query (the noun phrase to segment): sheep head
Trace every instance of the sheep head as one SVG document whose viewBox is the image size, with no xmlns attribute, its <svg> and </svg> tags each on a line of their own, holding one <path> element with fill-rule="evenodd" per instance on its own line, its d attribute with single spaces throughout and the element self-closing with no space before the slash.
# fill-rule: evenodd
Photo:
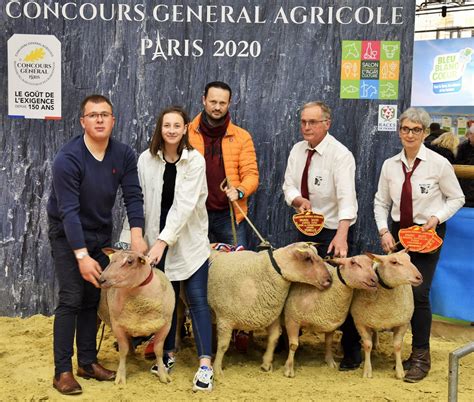
<svg viewBox="0 0 474 402">
<path fill-rule="evenodd" d="M 99 278 L 99 282 L 102 288 L 108 288 L 112 287 L 119 288 L 132 288 L 137 287 L 146 280 L 146 278 L 150 275 L 151 267 L 147 258 L 143 255 L 134 251 L 124 250 L 117 250 L 110 248 L 106 248 L 101 250 L 110 257 L 110 262 Z"/>
<path fill-rule="evenodd" d="M 370 257 L 374 263 L 374 268 L 378 271 L 379 275 L 388 286 L 393 287 L 405 284 L 409 284 L 413 286 L 418 286 L 422 283 L 423 279 L 421 274 L 414 264 L 413 265 L 407 250 L 401 250 L 401 251 L 387 255 L 377 255 L 367 252 L 366 255 Z"/>
<path fill-rule="evenodd" d="M 341 258 L 332 258 L 326 261 L 338 267 L 340 274 L 347 286 L 354 289 L 375 290 L 377 289 L 377 276 L 372 266 L 372 262 L 371 258 L 365 255 L 358 255 L 353 257 Z"/>
<path fill-rule="evenodd" d="M 332 278 L 322 258 L 318 255 L 317 250 L 311 243 L 299 242 L 290 245 L 278 250 L 275 255 L 282 272 L 283 277 L 288 281 L 306 283 L 314 286 L 321 290 L 328 288 L 332 282 Z"/>
</svg>

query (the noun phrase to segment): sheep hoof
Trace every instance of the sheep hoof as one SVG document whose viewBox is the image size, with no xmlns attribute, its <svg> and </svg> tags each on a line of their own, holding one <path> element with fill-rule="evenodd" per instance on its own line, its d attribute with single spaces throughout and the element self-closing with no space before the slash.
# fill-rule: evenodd
<svg viewBox="0 0 474 402">
<path fill-rule="evenodd" d="M 326 362 L 328 366 L 328 367 L 333 369 L 337 368 L 337 365 L 335 361 L 334 360 L 333 358 L 332 360 L 326 361 Z"/>
<path fill-rule="evenodd" d="M 218 378 L 222 378 L 224 376 L 222 368 L 216 368 L 215 365 L 213 369 L 215 377 Z"/>
<path fill-rule="evenodd" d="M 171 382 L 171 377 L 166 373 L 160 373 L 160 375 L 158 377 L 161 383 L 162 382 L 164 384 L 169 384 L 167 383 Z"/>
<path fill-rule="evenodd" d="M 117 373 L 115 380 L 115 384 L 118 385 L 122 384 L 126 384 L 126 377 L 122 376 Z"/>
<path fill-rule="evenodd" d="M 295 377 L 294 370 L 289 368 L 285 368 L 284 375 L 289 378 L 293 378 Z"/>
<path fill-rule="evenodd" d="M 263 371 L 268 372 L 272 372 L 273 368 L 272 363 L 262 363 L 262 365 L 260 366 Z"/>
<path fill-rule="evenodd" d="M 368 373 L 364 372 L 363 377 L 364 378 L 373 378 L 372 375 L 372 373 Z"/>
</svg>

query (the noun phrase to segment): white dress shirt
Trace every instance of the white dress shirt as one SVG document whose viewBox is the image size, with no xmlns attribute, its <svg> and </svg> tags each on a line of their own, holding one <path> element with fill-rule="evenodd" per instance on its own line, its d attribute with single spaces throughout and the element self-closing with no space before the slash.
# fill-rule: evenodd
<svg viewBox="0 0 474 402">
<path fill-rule="evenodd" d="M 165 227 L 160 234 L 159 228 L 160 224 L 161 204 L 163 185 L 163 175 L 166 163 L 160 150 L 155 158 L 148 149 L 141 154 L 138 160 L 138 174 L 144 197 L 145 227 L 145 233 L 144 237 L 150 248 L 158 238 L 169 244 L 165 262 L 165 275 L 172 281 L 187 280 L 193 273 L 197 271 L 210 255 L 210 246 L 208 236 L 208 218 L 205 203 L 208 195 L 204 157 L 197 151 L 184 149 L 180 159 L 176 164 L 176 182 L 173 203 L 167 215 Z M 130 232 L 127 219 L 120 237 L 120 241 L 130 243 Z"/>
<path fill-rule="evenodd" d="M 353 155 L 347 148 L 328 133 L 322 141 L 317 145 L 308 170 L 308 181 L 309 199 L 313 212 L 323 214 L 325 218 L 324 228 L 337 229 L 340 220 L 351 220 L 351 225 L 356 222 L 358 208 L 355 187 L 355 161 Z M 307 150 L 311 149 L 308 142 L 304 140 L 295 144 L 290 153 L 288 160 L 283 187 L 286 202 L 290 206 L 295 198 L 301 195 L 301 180 L 307 157 Z"/>
<path fill-rule="evenodd" d="M 420 161 L 411 178 L 413 207 L 413 223 L 423 225 L 433 216 L 437 217 L 440 223 L 446 222 L 464 204 L 465 198 L 455 174 L 452 166 L 446 158 L 427 148 L 422 144 L 417 155 Z M 410 168 L 403 149 L 400 153 L 386 160 L 383 164 L 374 203 L 374 210 L 375 218 L 378 229 L 388 228 L 387 220 L 390 209 L 392 220 L 396 222 L 400 222 L 400 208 L 401 192 L 405 177 L 402 167 L 402 162 L 408 170 Z"/>
</svg>

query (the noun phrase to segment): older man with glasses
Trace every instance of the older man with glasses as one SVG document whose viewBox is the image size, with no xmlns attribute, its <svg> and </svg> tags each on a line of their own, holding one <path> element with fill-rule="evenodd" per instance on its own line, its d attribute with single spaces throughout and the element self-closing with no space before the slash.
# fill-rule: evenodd
<svg viewBox="0 0 474 402">
<path fill-rule="evenodd" d="M 110 138 L 115 120 L 110 101 L 102 95 L 91 95 L 82 101 L 80 122 L 84 131 L 83 135 L 78 135 L 61 148 L 54 160 L 52 170 L 53 185 L 47 208 L 49 223 L 49 236 L 59 288 L 59 299 L 55 314 L 53 335 L 55 370 L 53 385 L 61 394 L 80 394 L 83 390 L 72 374 L 72 362 L 74 338 L 76 339 L 78 366 L 77 375 L 84 378 L 93 378 L 100 381 L 114 380 L 115 372 L 102 367 L 97 361 L 96 338 L 96 318 L 100 292 L 98 280 L 103 268 L 108 265 L 108 258 L 101 250 L 105 247 L 110 247 L 112 230 L 112 211 L 119 185 L 121 187 L 132 234 L 131 249 L 144 253 L 148 249 L 141 232 L 144 224 L 143 198 L 138 179 L 136 157 L 134 152 L 130 147 Z"/>
<path fill-rule="evenodd" d="M 332 254 L 337 257 L 346 257 L 349 252 L 351 241 L 351 233 L 350 228 L 356 221 L 358 208 L 355 187 L 355 161 L 351 152 L 341 143 L 328 132 L 331 125 L 331 110 L 324 102 L 311 102 L 304 105 L 301 110 L 301 132 L 303 136 L 303 140 L 294 145 L 289 155 L 283 187 L 286 203 L 299 212 L 312 211 L 324 215 L 324 227 L 320 233 L 315 236 L 307 236 L 303 234 L 299 234 L 301 241 L 310 241 L 317 242 L 318 253 L 323 257 Z M 359 367 L 361 360 L 359 337 L 350 315 L 342 327 L 343 331 L 342 345 L 344 350 L 344 358 L 340 365 L 340 370 L 350 370 Z"/>
</svg>

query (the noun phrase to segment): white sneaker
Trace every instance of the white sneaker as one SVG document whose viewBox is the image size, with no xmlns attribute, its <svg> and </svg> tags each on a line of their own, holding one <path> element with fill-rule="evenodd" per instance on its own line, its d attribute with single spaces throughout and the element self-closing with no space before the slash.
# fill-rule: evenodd
<svg viewBox="0 0 474 402">
<path fill-rule="evenodd" d="M 196 373 L 193 380 L 193 392 L 200 391 L 208 391 L 208 392 L 212 391 L 213 385 L 213 369 L 206 366 L 201 366 Z"/>
<path fill-rule="evenodd" d="M 165 367 L 166 373 L 169 373 L 174 366 L 176 361 L 175 357 L 167 354 L 166 353 L 163 357 L 163 362 Z M 150 368 L 150 372 L 156 375 L 159 375 L 159 368 L 157 364 L 156 363 Z"/>
</svg>

